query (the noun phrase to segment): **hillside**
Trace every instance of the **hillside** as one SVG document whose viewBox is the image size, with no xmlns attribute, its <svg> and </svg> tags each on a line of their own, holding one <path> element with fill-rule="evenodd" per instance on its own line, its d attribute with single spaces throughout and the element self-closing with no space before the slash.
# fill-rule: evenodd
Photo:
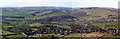
<svg viewBox="0 0 120 39">
<path fill-rule="evenodd" d="M 86 33 L 99 32 L 110 32 L 108 31 L 104 30 L 104 27 L 109 26 L 105 29 L 107 29 L 111 28 L 111 25 L 109 24 L 112 24 L 112 28 L 113 28 L 119 29 L 116 26 L 119 24 L 116 24 L 118 19 L 117 18 L 118 16 L 117 9 L 111 8 L 101 8 L 97 7 L 83 8 L 75 8 L 59 7 L 5 7 L 7 8 L 2 8 L 3 13 L 2 14 L 2 21 L 3 31 L 6 32 L 8 32 L 3 34 L 3 35 L 7 36 L 8 34 L 8 37 L 16 36 L 16 34 L 20 34 L 18 36 L 22 37 L 21 34 L 23 34 L 23 33 L 29 36 L 32 35 L 34 38 L 34 36 L 37 37 L 39 37 L 35 35 L 38 34 L 42 34 L 46 36 L 46 34 L 51 35 L 51 34 L 55 36 L 58 36 L 59 38 L 59 34 L 61 36 L 67 35 L 70 35 L 72 33 Z M 108 22 L 107 23 L 107 24 L 104 23 Z M 10 34 L 12 33 L 13 35 Z M 112 32 L 111 30 L 110 33 L 111 32 Z M 12 36 L 9 36 L 10 35 Z"/>
</svg>

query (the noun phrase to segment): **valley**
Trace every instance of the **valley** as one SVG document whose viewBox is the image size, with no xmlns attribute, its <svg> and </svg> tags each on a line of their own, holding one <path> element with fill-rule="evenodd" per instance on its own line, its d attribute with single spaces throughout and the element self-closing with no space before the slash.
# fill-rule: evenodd
<svg viewBox="0 0 120 39">
<path fill-rule="evenodd" d="M 119 20 L 120 20 L 118 15 L 120 15 L 116 12 L 118 12 L 118 9 L 110 8 L 101 8 L 97 7 L 81 8 L 75 8 L 59 7 L 20 7 L 18 8 L 14 7 L 10 8 L 9 6 L 9 8 L 5 7 L 7 8 L 2 8 L 2 31 L 3 35 L 2 33 L 3 38 L 16 37 L 20 38 L 21 37 L 34 37 L 45 38 L 43 37 L 48 38 L 55 37 L 56 39 L 56 37 L 60 38 L 73 37 L 87 37 L 100 38 L 104 38 L 108 36 L 109 37 L 118 38 L 120 37 L 120 33 Z"/>
</svg>

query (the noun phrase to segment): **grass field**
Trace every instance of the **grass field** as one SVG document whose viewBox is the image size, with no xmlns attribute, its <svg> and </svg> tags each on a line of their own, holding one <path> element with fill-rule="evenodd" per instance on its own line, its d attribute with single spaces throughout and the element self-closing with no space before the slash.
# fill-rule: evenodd
<svg viewBox="0 0 120 39">
<path fill-rule="evenodd" d="M 57 26 L 63 28 L 70 28 L 70 26 L 60 25 L 54 25 L 52 26 Z"/>
<path fill-rule="evenodd" d="M 35 31 L 39 29 L 35 28 L 32 28 L 32 30 L 34 30 Z"/>
<path fill-rule="evenodd" d="M 88 13 L 87 14 L 94 16 L 97 16 L 108 17 L 106 16 L 111 14 L 113 15 L 114 14 L 118 15 L 117 14 L 112 12 L 113 11 L 104 10 L 96 9 L 90 10 L 92 9 L 88 10 L 90 9 L 84 9 L 80 11 L 84 11 Z"/>
<path fill-rule="evenodd" d="M 91 25 L 97 26 L 102 28 L 106 26 L 104 25 L 116 25 L 117 27 L 118 23 L 119 22 L 105 22 L 107 23 L 103 22 L 105 23 L 96 23 Z"/>
<path fill-rule="evenodd" d="M 3 35 L 12 34 L 16 34 L 8 31 L 3 31 L 2 35 L 3 33 Z"/>
<path fill-rule="evenodd" d="M 36 23 L 32 23 L 34 24 L 30 24 L 28 25 L 32 27 L 33 26 L 40 27 L 38 26 L 42 25 L 44 24 Z"/>
<path fill-rule="evenodd" d="M 3 26 L 4 28 L 11 27 L 15 27 L 13 26 Z"/>
<path fill-rule="evenodd" d="M 6 36 L 9 37 L 24 37 L 20 35 L 9 35 L 11 36 Z"/>
<path fill-rule="evenodd" d="M 24 18 L 27 19 L 33 19 L 31 20 L 41 19 L 47 17 L 57 16 L 65 15 L 67 14 L 62 13 L 52 13 L 54 14 L 50 14 L 42 16 L 36 16 L 28 18 Z"/>
<path fill-rule="evenodd" d="M 22 17 L 27 16 L 34 13 L 35 12 L 5 12 L 7 13 L 2 13 L 2 16 L 17 16 L 20 17 L 18 16 Z"/>
</svg>

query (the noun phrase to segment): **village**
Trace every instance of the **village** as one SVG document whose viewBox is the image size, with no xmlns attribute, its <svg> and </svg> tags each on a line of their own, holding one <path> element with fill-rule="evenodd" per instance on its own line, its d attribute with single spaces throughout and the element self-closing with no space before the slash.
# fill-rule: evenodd
<svg viewBox="0 0 120 39">
<path fill-rule="evenodd" d="M 30 29 L 29 30 L 25 29 L 17 28 L 19 29 L 23 32 L 25 33 L 17 33 L 25 37 L 42 37 L 47 36 L 44 34 L 54 34 L 52 35 L 46 35 L 49 37 L 56 37 L 57 34 L 58 37 L 62 35 L 62 37 L 70 37 L 66 35 L 70 35 L 72 33 L 88 33 L 85 35 L 86 34 L 82 34 L 79 36 L 78 34 L 78 37 L 82 37 L 80 36 L 85 37 L 89 37 L 89 36 L 89 34 L 94 32 L 105 33 L 113 33 L 111 34 L 116 33 L 115 36 L 120 33 L 120 29 L 116 29 L 112 28 L 106 29 L 108 27 L 120 27 L 116 25 L 107 25 L 107 24 L 103 27 L 105 28 L 101 28 L 96 26 L 94 26 L 90 24 L 97 23 L 103 23 L 112 22 L 116 22 L 119 20 L 115 19 L 104 18 L 97 21 L 94 21 L 86 22 L 83 24 L 75 25 L 71 25 L 71 27 L 69 28 L 61 28 L 57 26 L 52 26 L 57 23 L 52 23 L 47 25 L 43 25 L 38 27 L 32 26 L 34 27 L 26 27 Z M 10 30 L 14 28 L 10 27 L 9 27 L 8 26 L 7 31 L 14 32 Z M 94 36 L 95 34 L 91 35 L 90 34 L 91 37 L 95 37 L 98 36 L 99 38 L 99 35 L 98 35 Z M 32 28 L 38 29 L 36 30 L 32 30 Z M 100 35 L 100 36 L 104 36 L 102 35 Z M 69 24 L 69 26 L 70 26 L 70 25 Z M 19 30 L 19 32 L 20 32 L 20 31 Z M 74 37 L 74 36 L 73 35 L 73 37 Z M 77 36 L 76 35 L 76 37 L 77 37 Z"/>
</svg>

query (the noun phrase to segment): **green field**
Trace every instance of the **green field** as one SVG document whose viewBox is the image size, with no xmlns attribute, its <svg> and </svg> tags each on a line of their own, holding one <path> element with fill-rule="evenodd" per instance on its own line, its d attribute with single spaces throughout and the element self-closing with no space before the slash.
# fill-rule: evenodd
<svg viewBox="0 0 120 39">
<path fill-rule="evenodd" d="M 91 25 L 97 26 L 102 28 L 106 26 L 104 25 L 114 25 L 118 26 L 118 22 L 106 22 L 102 23 L 96 23 Z M 113 26 L 113 28 L 114 28 L 114 27 Z"/>
<path fill-rule="evenodd" d="M 24 18 L 27 19 L 32 19 L 33 20 L 45 18 L 47 17 L 58 16 L 67 15 L 63 13 L 54 13 L 52 14 L 41 16 L 37 15 L 39 16 L 29 17 L 31 18 Z"/>
<path fill-rule="evenodd" d="M 16 34 L 8 31 L 3 31 L 2 35 L 3 33 L 3 35 L 12 34 Z"/>
<path fill-rule="evenodd" d="M 88 10 L 90 9 L 84 9 L 80 11 L 84 11 L 88 13 L 87 14 L 94 16 L 98 16 L 107 17 L 107 15 L 114 14 L 116 14 L 117 16 L 117 14 L 111 11 L 106 10 L 96 9 L 90 10 L 92 9 Z"/>
<path fill-rule="evenodd" d="M 70 26 L 60 25 L 54 25 L 52 26 L 57 26 L 63 28 L 72 28 Z"/>
<path fill-rule="evenodd" d="M 27 16 L 31 14 L 33 14 L 33 12 L 22 13 L 16 12 L 18 13 L 3 13 L 2 16 L 19 16 L 17 17 L 21 16 L 22 17 Z"/>
<path fill-rule="evenodd" d="M 42 25 L 44 24 L 36 23 L 32 23 L 34 24 L 30 24 L 28 25 L 32 27 L 33 26 L 40 27 L 38 26 Z"/>
<path fill-rule="evenodd" d="M 4 28 L 11 27 L 15 27 L 13 26 L 3 26 Z"/>
<path fill-rule="evenodd" d="M 6 36 L 9 37 L 24 37 L 20 35 L 9 35 L 11 36 Z"/>
</svg>

